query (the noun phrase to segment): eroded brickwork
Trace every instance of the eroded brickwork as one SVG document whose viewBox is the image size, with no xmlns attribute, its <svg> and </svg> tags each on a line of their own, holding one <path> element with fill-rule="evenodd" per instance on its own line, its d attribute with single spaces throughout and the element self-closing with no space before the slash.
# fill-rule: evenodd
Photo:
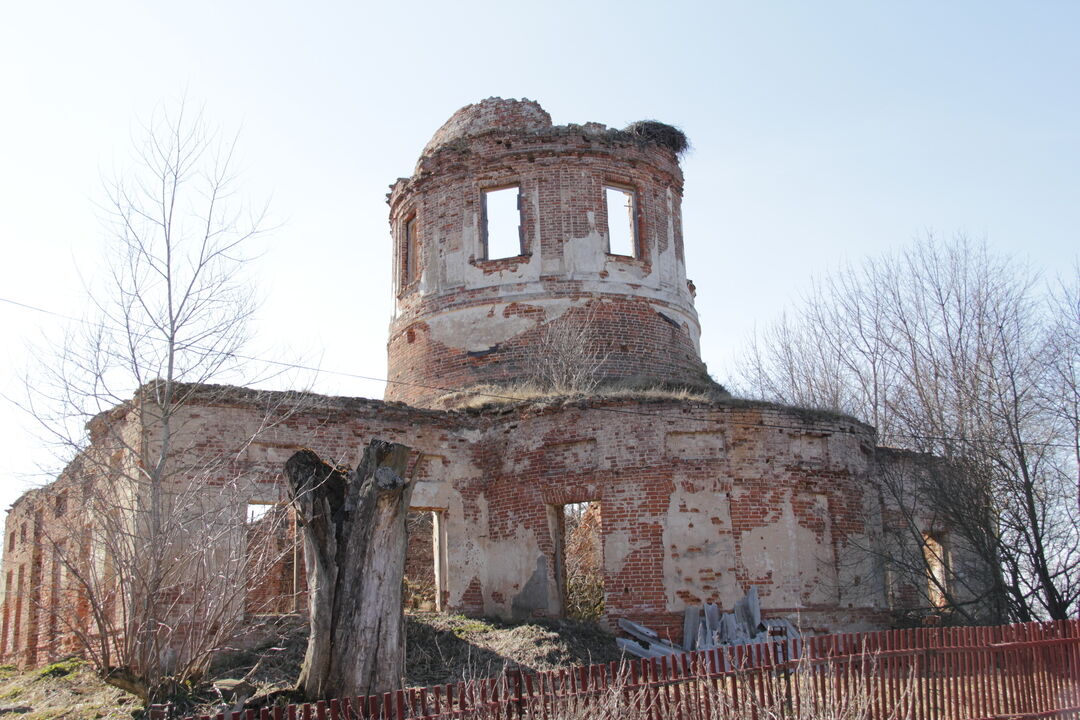
<svg viewBox="0 0 1080 720">
<path fill-rule="evenodd" d="M 250 502 L 274 502 L 282 498 L 282 464 L 301 446 L 347 464 L 356 464 L 368 439 L 375 437 L 406 443 L 421 452 L 412 507 L 439 516 L 429 536 L 411 540 L 431 563 L 442 610 L 517 619 L 563 614 L 555 512 L 568 503 L 598 501 L 606 619 L 631 618 L 679 637 L 682 610 L 688 605 L 714 601 L 727 609 L 752 585 L 758 588 L 765 614 L 790 617 L 809 629 L 836 631 L 885 625 L 905 586 L 891 587 L 871 549 L 880 541 L 884 508 L 876 482 L 879 462 L 872 429 L 851 419 L 747 402 L 591 401 L 560 406 L 467 413 L 422 410 L 372 400 L 306 397 L 283 420 L 260 432 L 268 394 L 234 388 L 224 395 L 219 387 L 210 406 L 192 400 L 178 445 L 195 455 L 231 447 L 235 458 L 220 469 L 223 476 L 248 478 Z M 45 578 L 51 572 L 41 535 L 51 518 L 43 510 L 55 506 L 55 493 L 51 487 L 28 495 L 9 513 L 5 551 L 4 660 L 31 664 L 55 657 L 67 648 L 44 621 L 53 606 Z M 259 608 L 249 596 L 248 612 L 291 611 L 293 569 L 287 560 L 258 594 Z M 208 502 L 224 483 L 204 477 Z"/>
<path fill-rule="evenodd" d="M 395 315 L 390 329 L 388 398 L 428 407 L 449 390 L 526 380 L 544 358 L 541 337 L 555 325 L 566 323 L 590 327 L 588 353 L 602 358 L 598 373 L 605 380 L 628 379 L 644 384 L 667 383 L 702 385 L 708 382 L 698 349 L 700 330 L 685 269 L 681 220 L 682 176 L 675 149 L 596 124 L 555 126 L 537 103 L 492 98 L 460 110 L 438 131 L 423 153 L 411 178 L 397 181 L 389 197 L 395 246 Z M 506 258 L 489 258 L 484 190 L 511 187 L 519 189 L 520 251 Z M 622 256 L 609 252 L 610 228 L 621 208 L 607 208 L 604 187 L 620 187 L 633 196 L 634 251 Z"/>
</svg>

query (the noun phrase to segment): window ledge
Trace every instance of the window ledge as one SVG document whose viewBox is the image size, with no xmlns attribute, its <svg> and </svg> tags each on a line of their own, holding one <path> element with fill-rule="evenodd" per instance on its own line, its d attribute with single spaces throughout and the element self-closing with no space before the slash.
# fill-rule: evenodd
<svg viewBox="0 0 1080 720">
<path fill-rule="evenodd" d="M 647 268 L 651 267 L 651 263 L 649 259 L 634 256 L 617 254 L 607 252 L 605 255 L 606 260 L 618 262 L 638 266 L 643 268 Z"/>
<path fill-rule="evenodd" d="M 493 272 L 505 269 L 515 270 L 517 265 L 528 264 L 531 260 L 531 254 L 523 254 L 521 255 L 504 258 L 488 259 L 470 259 L 470 264 L 481 269 L 485 272 Z"/>
</svg>

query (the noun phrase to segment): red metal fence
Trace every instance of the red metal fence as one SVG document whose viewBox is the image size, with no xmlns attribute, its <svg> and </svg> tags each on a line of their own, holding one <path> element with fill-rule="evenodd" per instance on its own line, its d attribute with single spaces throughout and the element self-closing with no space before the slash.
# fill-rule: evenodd
<svg viewBox="0 0 1080 720">
<path fill-rule="evenodd" d="M 927 720 L 959 720 L 1056 717 L 1080 719 L 1080 620 L 991 627 L 930 628 L 810 637 L 800 640 L 686 653 L 662 658 L 596 665 L 535 674 L 509 673 L 502 677 L 361 697 L 201 717 L 233 720 L 384 718 L 399 720 L 518 718 L 552 720 L 611 718 L 618 720 L 758 720 L 791 719 L 882 720 L 916 718 Z"/>
</svg>

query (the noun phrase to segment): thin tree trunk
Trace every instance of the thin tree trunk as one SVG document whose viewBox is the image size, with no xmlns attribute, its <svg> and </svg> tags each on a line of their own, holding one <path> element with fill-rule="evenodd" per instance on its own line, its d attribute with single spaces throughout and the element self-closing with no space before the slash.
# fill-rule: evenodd
<svg viewBox="0 0 1080 720">
<path fill-rule="evenodd" d="M 414 485 L 405 476 L 411 450 L 407 446 L 375 440 L 370 442 L 358 467 L 352 472 L 326 464 L 311 450 L 297 452 L 284 464 L 303 533 L 309 585 L 310 638 L 297 687 L 311 700 L 373 694 L 400 688 L 404 667 L 404 622 L 402 604 L 402 584 L 407 544 L 405 522 Z"/>
</svg>

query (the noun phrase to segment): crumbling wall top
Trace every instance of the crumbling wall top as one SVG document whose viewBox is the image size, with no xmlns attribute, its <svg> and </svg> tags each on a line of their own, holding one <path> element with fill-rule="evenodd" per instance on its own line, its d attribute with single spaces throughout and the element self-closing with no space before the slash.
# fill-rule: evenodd
<svg viewBox="0 0 1080 720">
<path fill-rule="evenodd" d="M 457 140 L 483 134 L 494 130 L 507 131 L 536 131 L 552 127 L 551 115 L 541 107 L 539 103 L 524 98 L 520 100 L 492 97 L 459 109 L 436 133 L 422 151 L 424 155 L 428 155 L 440 147 Z"/>
</svg>

